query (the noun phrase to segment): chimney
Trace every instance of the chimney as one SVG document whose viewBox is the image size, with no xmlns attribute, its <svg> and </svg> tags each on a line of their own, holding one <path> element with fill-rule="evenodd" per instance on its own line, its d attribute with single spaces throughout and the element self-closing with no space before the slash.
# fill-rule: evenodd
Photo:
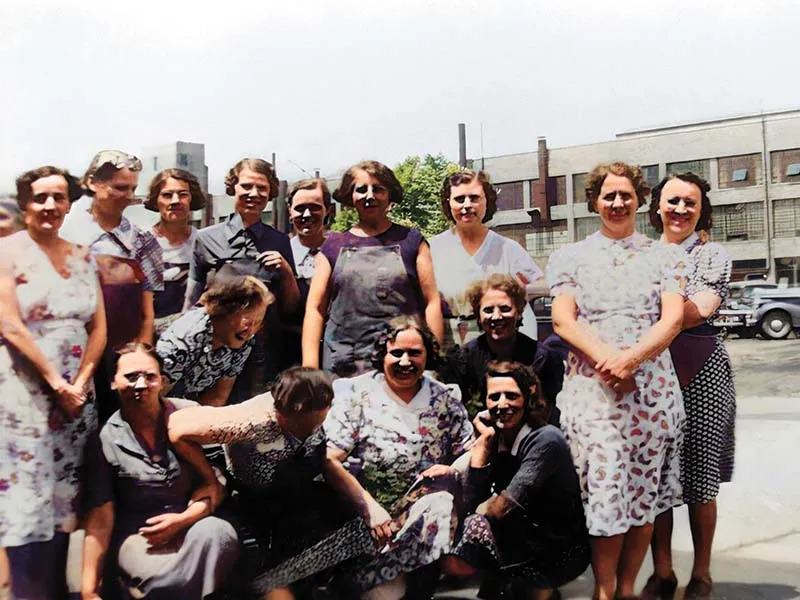
<svg viewBox="0 0 800 600">
<path fill-rule="evenodd" d="M 459 166 L 463 168 L 467 167 L 466 142 L 466 138 L 465 123 L 459 123 L 458 126 L 459 154 Z"/>
<path fill-rule="evenodd" d="M 556 196 L 555 181 L 549 177 L 549 162 L 546 138 L 542 136 L 539 136 L 537 142 L 538 180 L 533 183 L 532 190 L 532 208 L 537 209 L 543 223 L 549 222 L 550 218 L 549 213 L 550 199 L 554 200 Z"/>
</svg>

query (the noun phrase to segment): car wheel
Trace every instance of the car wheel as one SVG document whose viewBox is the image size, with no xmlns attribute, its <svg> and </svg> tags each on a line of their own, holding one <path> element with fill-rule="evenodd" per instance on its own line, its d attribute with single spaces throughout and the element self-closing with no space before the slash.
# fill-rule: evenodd
<svg viewBox="0 0 800 600">
<path fill-rule="evenodd" d="M 766 338 L 771 339 L 782 339 L 788 336 L 792 329 L 791 317 L 785 312 L 781 310 L 773 310 L 766 313 L 762 319 L 760 325 L 761 331 Z"/>
</svg>

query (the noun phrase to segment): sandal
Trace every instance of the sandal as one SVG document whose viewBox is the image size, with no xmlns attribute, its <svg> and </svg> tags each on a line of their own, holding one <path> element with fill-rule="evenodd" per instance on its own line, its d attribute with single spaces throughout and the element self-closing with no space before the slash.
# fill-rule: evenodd
<svg viewBox="0 0 800 600">
<path fill-rule="evenodd" d="M 713 584 L 711 580 L 707 581 L 693 577 L 687 586 L 684 593 L 684 597 L 686 600 L 691 599 L 697 599 L 710 598 L 713 590 Z"/>
<path fill-rule="evenodd" d="M 677 577 L 673 571 L 668 578 L 662 578 L 653 573 L 648 579 L 642 591 L 641 596 L 642 600 L 672 600 L 676 592 L 678 585 Z"/>
</svg>

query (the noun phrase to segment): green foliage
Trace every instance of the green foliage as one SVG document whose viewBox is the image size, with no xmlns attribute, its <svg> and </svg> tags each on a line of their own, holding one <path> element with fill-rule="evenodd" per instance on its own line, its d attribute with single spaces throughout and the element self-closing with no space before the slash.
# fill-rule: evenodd
<svg viewBox="0 0 800 600">
<path fill-rule="evenodd" d="M 404 190 L 404 198 L 402 203 L 391 210 L 390 217 L 394 222 L 406 226 L 419 228 L 425 236 L 429 238 L 447 229 L 450 223 L 441 211 L 440 191 L 445 177 L 459 170 L 458 165 L 449 161 L 441 154 L 434 156 L 429 154 L 422 157 L 411 155 L 393 169 Z M 331 226 L 331 230 L 341 232 L 349 229 L 358 222 L 357 212 L 351 208 L 342 208 L 337 214 Z"/>
</svg>

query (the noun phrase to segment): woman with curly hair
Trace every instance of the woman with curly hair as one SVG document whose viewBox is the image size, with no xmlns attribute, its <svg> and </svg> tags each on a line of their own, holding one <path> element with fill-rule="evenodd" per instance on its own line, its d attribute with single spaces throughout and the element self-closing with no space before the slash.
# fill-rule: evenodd
<svg viewBox="0 0 800 600">
<path fill-rule="evenodd" d="M 162 249 L 164 266 L 164 289 L 154 294 L 155 331 L 158 336 L 182 313 L 188 278 L 188 273 L 196 237 L 198 232 L 190 223 L 191 211 L 200 210 L 205 206 L 206 198 L 196 177 L 187 171 L 175 168 L 171 168 L 159 172 L 150 183 L 147 199 L 144 204 L 146 209 L 159 213 L 161 219 L 152 226 L 151 232 L 159 243 Z"/>
<path fill-rule="evenodd" d="M 185 313 L 166 330 L 157 343 L 157 351 L 164 361 L 163 373 L 167 381 L 166 392 L 172 396 L 193 399 L 204 405 L 226 405 L 236 380 L 242 371 L 254 345 L 254 337 L 261 328 L 267 310 L 275 298 L 261 281 L 252 276 L 217 279 L 200 299 L 201 307 Z"/>
<path fill-rule="evenodd" d="M 328 440 L 329 471 L 335 475 L 330 481 L 352 499 L 369 525 L 379 551 L 378 556 L 351 567 L 347 577 L 358 591 L 365 592 L 374 588 L 398 597 L 403 594 L 404 575 L 435 562 L 449 550 L 455 534 L 458 494 L 454 495 L 454 473 L 449 466 L 464 451 L 473 431 L 457 388 L 451 388 L 424 374 L 438 366 L 437 344 L 430 330 L 414 317 L 397 317 L 391 321 L 376 343 L 372 371 L 350 379 L 339 379 L 334 382 L 335 401 L 325 423 Z"/>
<path fill-rule="evenodd" d="M 601 230 L 580 242 L 563 247 L 552 254 L 546 271 L 554 298 L 552 312 L 555 333 L 571 346 L 563 388 L 558 397 L 562 429 L 569 444 L 581 484 L 588 529 L 592 539 L 592 563 L 595 579 L 594 599 L 633 598 L 635 581 L 650 542 L 656 516 L 680 502 L 681 489 L 679 463 L 684 411 L 680 386 L 667 348 L 681 328 L 686 280 L 686 256 L 679 248 L 654 241 L 635 231 L 636 210 L 644 205 L 649 190 L 640 168 L 619 162 L 599 165 L 589 174 L 586 192 L 590 209 L 600 214 Z"/>
<path fill-rule="evenodd" d="M 322 340 L 322 368 L 342 378 L 357 375 L 368 369 L 374 342 L 391 318 L 401 315 L 418 316 L 424 320 L 437 338 L 441 340 L 443 327 L 440 301 L 434 277 L 429 245 L 419 231 L 393 223 L 389 215 L 390 208 L 403 200 L 403 189 L 391 169 L 376 161 L 365 161 L 349 168 L 334 196 L 345 207 L 355 207 L 360 220 L 348 232 L 330 233 L 320 248 L 308 297 L 302 337 L 303 365 L 315 367 L 320 366 L 320 344 Z"/>
<path fill-rule="evenodd" d="M 496 212 L 497 192 L 490 182 L 487 174 L 482 171 L 463 170 L 448 176 L 443 183 L 441 193 L 441 204 L 445 217 L 453 224 L 451 228 L 433 237 L 430 242 L 436 279 L 439 289 L 447 303 L 447 324 L 444 345 L 446 350 L 455 345 L 462 345 L 476 338 L 481 333 L 466 294 L 471 284 L 494 273 L 507 273 L 518 279 L 530 296 L 547 294 L 542 271 L 530 255 L 519 243 L 491 231 L 486 224 Z M 538 338 L 535 315 L 527 302 L 521 313 L 521 332 L 534 340 Z"/>
<path fill-rule="evenodd" d="M 731 481 L 734 463 L 736 401 L 732 365 L 724 345 L 711 323 L 728 294 L 732 260 L 722 246 L 707 240 L 707 232 L 711 230 L 712 208 L 708 195 L 710 185 L 694 173 L 669 174 L 654 188 L 649 219 L 656 230 L 663 233 L 662 242 L 679 246 L 690 258 L 690 272 L 684 309 L 683 330 L 670 347 L 681 384 L 686 415 L 681 462 L 683 501 L 687 504 L 695 553 L 691 577 L 684 598 L 706 598 L 712 595 L 710 564 L 717 513 L 716 499 L 721 483 Z M 678 583 L 672 568 L 671 542 L 673 523 L 672 509 L 656 518 L 652 547 L 655 572 L 648 580 L 642 597 L 648 599 L 672 599 Z"/>
<path fill-rule="evenodd" d="M 26 172 L 17 179 L 17 200 L 27 228 L 0 240 L 0 426 L 0 547 L 6 547 L 11 566 L 13 595 L 18 598 L 54 599 L 66 597 L 65 570 L 69 533 L 77 528 L 80 473 L 86 441 L 98 425 L 92 378 L 106 344 L 106 321 L 101 289 L 87 248 L 67 242 L 58 233 L 72 204 L 83 193 L 77 180 L 63 169 L 47 166 Z"/>
</svg>

